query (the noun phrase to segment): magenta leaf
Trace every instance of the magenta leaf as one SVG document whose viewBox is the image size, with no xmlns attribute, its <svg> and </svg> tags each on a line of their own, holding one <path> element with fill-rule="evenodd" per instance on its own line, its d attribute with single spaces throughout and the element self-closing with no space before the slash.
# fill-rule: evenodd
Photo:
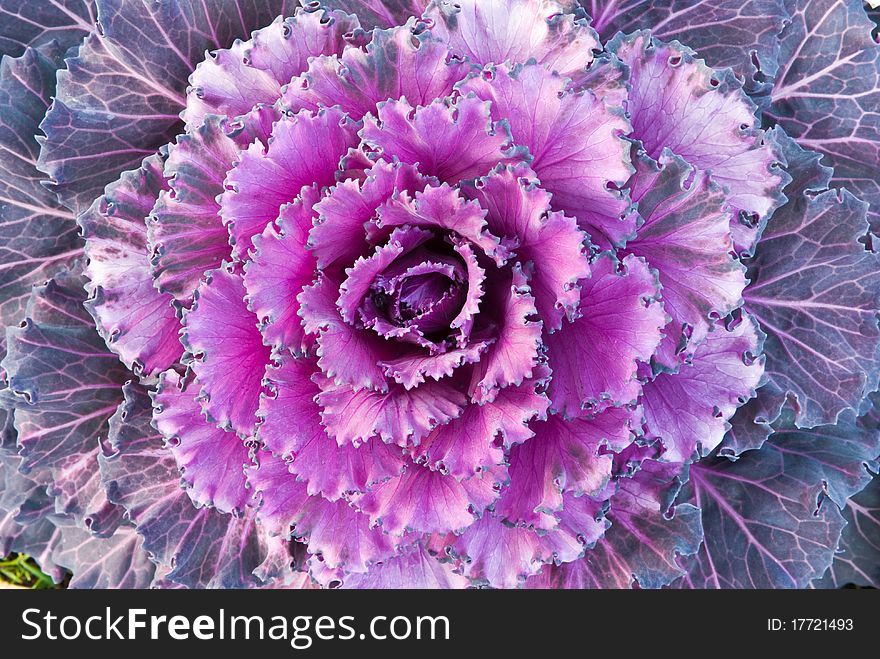
<svg viewBox="0 0 880 659">
<path fill-rule="evenodd" d="M 407 390 L 402 385 L 392 384 L 386 392 L 363 389 L 357 392 L 349 386 L 336 384 L 322 374 L 315 377 L 322 391 L 317 398 L 322 420 L 329 433 L 341 447 L 351 442 L 358 446 L 367 441 L 379 441 L 396 444 L 402 447 L 416 445 L 436 427 L 460 416 L 466 404 L 466 397 L 451 384 L 446 381 L 430 381 L 415 389 Z"/>
<path fill-rule="evenodd" d="M 311 378 L 318 370 L 313 359 L 292 357 L 287 355 L 277 357 L 276 363 L 267 367 L 266 382 L 269 392 L 264 394 L 260 400 L 258 415 L 261 421 L 256 434 L 265 447 L 275 455 L 288 461 L 305 446 L 314 443 L 319 443 L 324 439 L 332 441 L 321 425 L 320 410 L 314 398 L 321 390 Z"/>
<path fill-rule="evenodd" d="M 720 444 L 730 426 L 729 421 L 739 407 L 754 396 L 764 374 L 764 359 L 760 354 L 763 337 L 752 318 L 746 316 L 734 327 L 728 328 L 719 322 L 694 351 L 693 358 L 676 373 L 661 373 L 654 379 L 643 385 L 643 403 L 647 425 L 647 436 L 651 439 L 659 439 L 664 446 L 663 459 L 673 462 L 685 462 L 708 455 Z"/>
<path fill-rule="evenodd" d="M 394 196 L 386 203 L 379 208 L 377 225 L 382 228 L 404 227 L 408 225 L 426 229 L 443 229 L 454 231 L 462 238 L 480 247 L 485 254 L 494 259 L 497 264 L 503 263 L 506 254 L 498 236 L 493 235 L 487 228 L 486 211 L 473 201 L 468 202 L 459 190 L 444 183 L 439 186 L 429 185 L 411 195 L 404 192 Z M 412 155 L 411 159 L 413 164 L 421 162 L 418 155 Z M 455 166 L 461 166 L 462 160 L 457 158 Z M 455 152 L 451 150 L 446 156 L 452 157 Z M 484 163 L 488 166 L 492 158 Z"/>
<path fill-rule="evenodd" d="M 196 395 L 197 387 L 191 382 L 186 382 L 172 369 L 160 375 L 158 387 L 153 397 L 154 405 L 153 425 L 162 435 L 177 464 L 189 495 L 196 507 L 211 506 L 222 512 L 239 516 L 252 497 L 245 488 L 244 469 L 250 464 L 249 447 L 234 433 L 224 431 L 205 419 Z"/>
<path fill-rule="evenodd" d="M 319 371 L 314 360 L 284 356 L 279 366 L 270 366 L 267 371 L 267 381 L 272 393 L 262 397 L 258 414 L 263 420 L 258 429 L 258 437 L 270 451 L 288 461 L 289 470 L 298 479 L 306 482 L 309 495 L 319 494 L 331 501 L 337 500 L 345 493 L 356 491 L 362 492 L 374 485 L 400 473 L 404 464 L 401 448 L 378 441 L 371 441 L 357 448 L 349 444 L 341 446 L 325 431 L 315 397 L 320 394 L 320 389 L 311 377 Z"/>
<path fill-rule="evenodd" d="M 234 430 L 245 437 L 254 431 L 262 383 L 271 350 L 263 344 L 262 337 L 257 327 L 257 317 L 248 309 L 244 300 L 245 288 L 242 278 L 224 265 L 210 273 L 199 288 L 193 308 L 185 315 L 183 339 L 193 359 L 192 366 L 203 394 L 205 411 L 221 428 Z M 234 371 L 239 375 L 234 379 L 229 379 L 229 373 Z"/>
<path fill-rule="evenodd" d="M 408 389 L 412 389 L 424 383 L 428 378 L 436 380 L 451 376 L 457 368 L 463 365 L 476 363 L 480 360 L 481 356 L 492 343 L 492 341 L 474 342 L 463 348 L 451 349 L 444 353 L 435 355 L 425 354 L 421 349 L 415 349 L 411 352 L 392 359 L 385 360 L 379 363 L 387 376 Z"/>
<path fill-rule="evenodd" d="M 188 305 L 202 277 L 206 272 L 219 266 L 231 253 L 228 231 L 219 217 L 220 206 L 216 198 L 224 191 L 223 182 L 227 172 L 238 155 L 238 147 L 229 134 L 230 128 L 227 122 L 217 117 L 211 117 L 195 131 L 179 136 L 175 143 L 168 145 L 169 155 L 165 163 L 164 174 L 170 190 L 160 192 L 148 223 L 149 242 L 152 255 L 152 271 L 157 288 L 174 296 L 176 300 Z"/>
<path fill-rule="evenodd" d="M 486 309 L 493 310 L 496 340 L 488 349 L 484 357 L 474 366 L 471 397 L 479 404 L 493 400 L 499 390 L 512 385 L 517 386 L 534 375 L 538 361 L 543 324 L 535 319 L 536 312 L 535 300 L 527 283 L 527 279 L 518 263 L 512 269 L 488 283 L 484 304 Z M 492 318 L 487 312 L 484 316 Z"/>
<path fill-rule="evenodd" d="M 316 110 L 320 107 L 338 106 L 352 118 L 359 121 L 367 114 L 375 114 L 376 105 L 388 100 L 404 98 L 414 106 L 428 105 L 434 100 L 449 96 L 455 84 L 465 76 L 469 68 L 467 63 L 452 59 L 444 43 L 427 32 L 416 33 L 412 23 L 388 30 L 376 31 L 366 48 L 349 47 L 341 51 L 341 56 L 331 55 L 311 59 L 307 72 L 289 82 L 282 99 L 282 107 L 293 113 L 303 109 Z"/>
<path fill-rule="evenodd" d="M 735 218 L 730 227 L 737 249 L 750 253 L 766 220 L 785 200 L 781 190 L 787 179 L 779 167 L 780 158 L 776 145 L 766 138 L 755 115 L 756 105 L 743 93 L 742 84 L 729 70 L 713 71 L 695 57 L 693 51 L 676 43 L 667 44 L 657 41 L 646 30 L 628 35 L 617 35 L 608 45 L 608 50 L 618 56 L 630 69 L 630 87 L 627 106 L 632 122 L 632 137 L 641 141 L 648 155 L 657 160 L 665 147 L 698 169 L 711 172 L 715 182 L 728 190 L 727 199 Z"/>
<path fill-rule="evenodd" d="M 380 525 L 387 534 L 400 535 L 408 531 L 420 533 L 444 533 L 452 531 L 461 531 L 473 523 L 475 515 L 482 511 L 498 497 L 502 481 L 507 479 L 505 470 L 496 468 L 488 469 L 477 475 L 461 481 L 444 476 L 439 472 L 409 461 L 402 474 L 383 483 L 369 492 L 356 498 L 355 506 L 370 517 L 371 523 Z"/>
<path fill-rule="evenodd" d="M 350 325 L 354 325 L 364 300 L 377 278 L 388 270 L 393 263 L 403 256 L 407 255 L 432 238 L 431 232 L 415 227 L 402 227 L 394 230 L 390 236 L 387 243 L 377 247 L 372 254 L 358 259 L 346 271 L 346 278 L 339 287 L 340 293 L 337 302 L 337 306 L 343 319 Z"/>
<path fill-rule="evenodd" d="M 254 107 L 271 106 L 280 98 L 283 86 L 308 68 L 310 58 L 334 53 L 343 48 L 347 40 L 358 28 L 357 18 L 353 16 L 316 11 L 306 8 L 289 17 L 280 16 L 270 25 L 254 33 L 252 38 L 246 41 L 235 40 L 229 48 L 219 49 L 199 64 L 190 77 L 185 110 L 182 115 L 188 129 L 199 126 L 209 114 L 233 117 L 246 114 Z"/>
<path fill-rule="evenodd" d="M 561 515 L 559 528 L 547 533 L 539 533 L 522 526 L 510 526 L 488 511 L 457 538 L 449 549 L 461 560 L 463 573 L 478 585 L 487 585 L 498 588 L 515 588 L 529 583 L 527 579 L 538 573 L 546 563 L 565 564 L 580 559 L 588 548 L 594 546 L 609 526 L 602 514 L 602 505 L 587 497 L 576 498 L 566 494 L 565 510 Z M 577 510 L 576 514 L 569 514 L 570 510 Z"/>
<path fill-rule="evenodd" d="M 499 390 L 493 400 L 480 405 L 473 404 L 466 406 L 461 416 L 437 427 L 416 446 L 412 448 L 411 455 L 416 462 L 458 479 L 470 477 L 492 466 L 503 464 L 505 459 L 503 448 L 522 442 L 533 436 L 534 432 L 529 424 L 532 420 L 545 418 L 549 402 L 546 396 L 536 390 L 544 383 L 537 377 L 525 381 L 517 386 L 509 386 Z M 546 368 L 539 374 L 546 377 Z"/>
<path fill-rule="evenodd" d="M 508 123 L 513 143 L 527 149 L 530 165 L 546 190 L 552 194 L 552 208 L 575 218 L 596 244 L 606 248 L 623 242 L 635 229 L 633 218 L 628 215 L 629 200 L 619 189 L 632 174 L 628 144 L 621 138 L 632 131 L 629 121 L 620 113 L 613 111 L 590 91 L 573 92 L 566 89 L 568 80 L 533 63 L 521 66 L 498 65 L 479 75 L 473 74 L 461 87 L 462 93 L 473 93 L 482 99 L 491 101 L 492 119 Z"/>
<path fill-rule="evenodd" d="M 478 65 L 527 62 L 533 59 L 539 64 L 563 75 L 571 75 L 584 69 L 593 60 L 593 50 L 600 46 L 597 34 L 590 27 L 588 21 L 562 11 L 570 3 L 544 0 L 461 0 L 454 2 L 433 2 L 425 13 L 433 32 L 445 41 L 452 52 Z"/>
<path fill-rule="evenodd" d="M 580 290 L 577 281 L 590 275 L 589 263 L 585 247 L 589 240 L 573 219 L 560 212 L 551 212 L 552 195 L 540 187 L 529 168 L 499 167 L 472 186 L 463 187 L 465 197 L 476 199 L 487 212 L 486 220 L 489 231 L 508 243 L 528 272 L 530 285 L 538 312 L 549 332 L 560 328 L 564 317 L 573 318 L 580 301 Z"/>
<path fill-rule="evenodd" d="M 365 173 L 365 180 L 349 179 L 338 184 L 315 206 L 318 216 L 310 232 L 308 246 L 315 256 L 319 267 L 325 269 L 332 265 L 343 269 L 365 254 L 367 247 L 364 240 L 368 234 L 367 225 L 375 222 L 378 210 L 397 193 L 405 192 L 410 196 L 425 189 L 428 180 L 421 176 L 415 167 L 397 162 L 393 163 L 378 161 Z"/>
<path fill-rule="evenodd" d="M 308 69 L 310 58 L 340 52 L 348 42 L 350 33 L 356 30 L 360 22 L 354 16 L 340 12 L 311 11 L 307 10 L 287 17 L 280 16 L 267 26 L 254 32 L 249 50 L 243 53 L 253 67 L 270 72 L 280 85 L 288 84 L 292 79 Z"/>
<path fill-rule="evenodd" d="M 541 540 L 537 533 L 528 528 L 506 526 L 497 518 L 488 513 L 473 524 L 455 540 L 453 547 L 455 553 L 462 561 L 464 574 L 477 583 L 487 584 L 500 588 L 514 588 L 518 586 L 530 576 L 538 572 L 543 564 L 552 560 L 552 552 Z"/>
<path fill-rule="evenodd" d="M 635 402 L 642 388 L 636 378 L 637 363 L 649 360 L 661 341 L 661 330 L 667 322 L 667 317 L 657 298 L 659 290 L 656 274 L 643 259 L 630 255 L 619 264 L 611 256 L 603 255 L 592 266 L 592 276 L 581 282 L 581 316 L 571 323 L 565 323 L 561 330 L 545 337 L 553 377 L 548 388 L 553 410 L 572 417 L 612 405 L 621 405 Z"/>
<path fill-rule="evenodd" d="M 640 154 L 636 174 L 629 185 L 633 199 L 644 222 L 638 229 L 634 239 L 627 243 L 626 250 L 643 258 L 659 272 L 664 309 L 673 321 L 664 329 L 665 337 L 654 360 L 667 368 L 676 369 L 693 354 L 694 349 L 711 330 L 715 319 L 725 317 L 742 304 L 742 292 L 746 284 L 745 268 L 732 254 L 733 247 L 730 234 L 731 218 L 724 191 L 712 182 L 709 175 L 697 171 L 680 158 L 665 150 L 656 163 Z"/>
<path fill-rule="evenodd" d="M 124 173 L 120 179 L 107 187 L 103 195 L 78 220 L 86 240 L 85 254 L 88 261 L 84 272 L 90 281 L 85 287 L 90 296 L 87 303 L 109 348 L 136 374 L 152 375 L 167 368 L 180 359 L 183 349 L 178 337 L 180 322 L 172 305 L 172 297 L 154 289 L 150 267 L 146 220 L 160 191 L 166 188 L 160 157 L 152 157 L 145 160 L 140 169 Z"/>
<path fill-rule="evenodd" d="M 439 557 L 432 556 L 421 543 L 411 547 L 401 549 L 399 554 L 374 565 L 368 573 L 361 575 L 351 575 L 341 584 L 341 588 L 362 589 L 458 589 L 468 587 L 468 580 L 454 571 L 451 563 L 441 561 Z"/>
<path fill-rule="evenodd" d="M 259 517 L 270 533 L 293 537 L 307 545 L 309 552 L 322 558 L 322 564 L 331 570 L 340 568 L 347 572 L 365 573 L 370 565 L 393 555 L 399 540 L 372 526 L 369 517 L 359 512 L 342 499 L 332 502 L 320 496 L 310 496 L 305 485 L 289 473 L 287 464 L 282 460 L 265 453 L 259 455 L 259 464 L 248 471 L 248 481 L 261 498 Z"/>
<path fill-rule="evenodd" d="M 387 392 L 387 380 L 380 365 L 380 360 L 394 356 L 393 347 L 377 333 L 363 331 L 350 325 L 343 320 L 336 305 L 336 300 L 339 294 L 339 284 L 328 277 L 321 277 L 311 286 L 306 288 L 297 298 L 306 333 L 316 335 L 318 362 L 322 371 L 338 385 L 350 385 L 356 389 L 371 388 Z"/>
<path fill-rule="evenodd" d="M 254 251 L 253 258 L 245 267 L 244 284 L 247 291 L 248 305 L 259 321 L 264 342 L 276 349 L 287 347 L 294 351 L 305 351 L 310 343 L 302 327 L 298 297 L 302 290 L 314 281 L 316 266 L 315 258 L 307 249 L 308 237 L 316 215 L 313 207 L 320 195 L 316 187 L 305 188 L 294 202 L 282 207 L 277 221 L 269 224 L 261 234 L 253 238 Z"/>
<path fill-rule="evenodd" d="M 235 258 L 244 258 L 252 248 L 251 239 L 262 232 L 268 224 L 276 220 L 282 206 L 295 200 L 305 186 L 316 186 L 320 189 L 333 185 L 340 160 L 358 143 L 355 124 L 337 107 L 316 112 L 302 112 L 290 117 L 286 116 L 273 126 L 272 139 L 265 145 L 257 141 L 240 154 L 234 167 L 227 174 L 224 185 L 225 189 L 220 200 L 220 214 L 230 233 Z M 304 153 L 321 154 L 303 158 Z"/>
<path fill-rule="evenodd" d="M 245 63 L 246 53 L 250 47 L 250 42 L 235 41 L 228 49 L 219 49 L 198 65 L 191 75 L 187 95 L 187 106 L 182 115 L 188 128 L 198 127 L 208 115 L 214 115 L 235 117 L 246 113 L 257 104 L 271 106 L 280 96 L 281 86 L 272 73 Z"/>
<path fill-rule="evenodd" d="M 513 524 L 525 524 L 539 529 L 550 523 L 550 529 L 555 528 L 557 515 L 563 510 L 565 493 L 573 493 L 576 497 L 600 495 L 608 484 L 612 469 L 612 451 L 618 451 L 630 444 L 641 423 L 641 411 L 631 412 L 622 408 L 612 408 L 590 419 L 565 420 L 559 415 L 552 415 L 544 422 L 531 424 L 536 436 L 512 448 L 509 455 L 510 483 L 495 507 L 496 514 Z"/>
<path fill-rule="evenodd" d="M 363 141 L 387 161 L 397 159 L 408 164 L 418 164 L 420 173 L 436 177 L 441 181 L 454 185 L 460 181 L 487 175 L 498 163 L 519 162 L 525 158 L 520 152 L 508 150 L 510 139 L 506 125 L 495 122 L 490 113 L 491 104 L 469 95 L 454 101 L 441 98 L 425 106 L 415 107 L 406 99 L 390 100 L 379 105 L 377 118 L 369 115 L 364 119 Z"/>
</svg>

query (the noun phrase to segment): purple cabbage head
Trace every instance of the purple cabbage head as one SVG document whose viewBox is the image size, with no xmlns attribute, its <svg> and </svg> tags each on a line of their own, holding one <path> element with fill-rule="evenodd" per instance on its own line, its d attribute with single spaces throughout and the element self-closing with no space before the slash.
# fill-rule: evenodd
<svg viewBox="0 0 880 659">
<path fill-rule="evenodd" d="M 282 0 L 144 3 L 134 0 L 60 0 L 48 8 L 0 0 L 2 67 L 0 83 L 0 283 L 5 337 L 0 398 L 0 551 L 30 551 L 54 577 L 73 571 L 72 587 L 131 587 L 796 587 L 880 582 L 870 551 L 870 484 L 880 453 L 878 414 L 880 263 L 876 248 L 880 127 L 868 99 L 880 93 L 880 54 L 871 19 L 857 0 L 651 1 L 558 0 L 330 0 L 294 7 Z"/>
</svg>

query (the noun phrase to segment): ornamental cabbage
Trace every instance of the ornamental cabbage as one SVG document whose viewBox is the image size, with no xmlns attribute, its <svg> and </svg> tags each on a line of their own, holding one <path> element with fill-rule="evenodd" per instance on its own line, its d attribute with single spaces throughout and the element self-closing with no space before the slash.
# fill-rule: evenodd
<svg viewBox="0 0 880 659">
<path fill-rule="evenodd" d="M 6 330 L 0 378 L 0 554 L 27 550 L 56 579 L 71 570 L 73 587 L 719 588 L 878 585 L 875 529 L 880 443 L 880 258 L 876 250 L 880 212 L 880 51 L 869 15 L 857 0 L 650 1 L 562 0 L 326 0 L 295 7 L 284 0 L 60 0 L 50 5 L 0 0 L 2 67 L 0 82 L 0 311 Z"/>
</svg>

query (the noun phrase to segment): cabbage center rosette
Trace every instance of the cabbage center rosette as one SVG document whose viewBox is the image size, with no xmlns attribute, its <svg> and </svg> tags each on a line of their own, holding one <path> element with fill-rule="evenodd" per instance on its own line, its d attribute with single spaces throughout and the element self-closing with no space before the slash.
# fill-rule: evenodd
<svg viewBox="0 0 880 659">
<path fill-rule="evenodd" d="M 353 14 L 300 10 L 207 59 L 193 74 L 185 112 L 186 132 L 135 176 L 119 181 L 83 218 L 93 312 L 111 348 L 134 371 L 158 378 L 152 422 L 168 443 L 195 505 L 256 518 L 270 534 L 305 545 L 304 569 L 323 585 L 427 584 L 514 587 L 547 570 L 590 570 L 589 554 L 612 524 L 637 535 L 638 518 L 653 515 L 662 526 L 687 465 L 719 446 L 737 409 L 753 396 L 763 376 L 762 332 L 741 306 L 747 277 L 737 255 L 751 251 L 786 182 L 776 144 L 758 128 L 753 106 L 733 76 L 712 71 L 677 43 L 663 44 L 642 31 L 613 39 L 598 60 L 599 40 L 586 19 L 564 13 L 554 2 L 433 3 L 421 20 L 367 34 Z M 675 552 L 694 553 L 701 536 L 695 508 L 677 506 Z"/>
</svg>

